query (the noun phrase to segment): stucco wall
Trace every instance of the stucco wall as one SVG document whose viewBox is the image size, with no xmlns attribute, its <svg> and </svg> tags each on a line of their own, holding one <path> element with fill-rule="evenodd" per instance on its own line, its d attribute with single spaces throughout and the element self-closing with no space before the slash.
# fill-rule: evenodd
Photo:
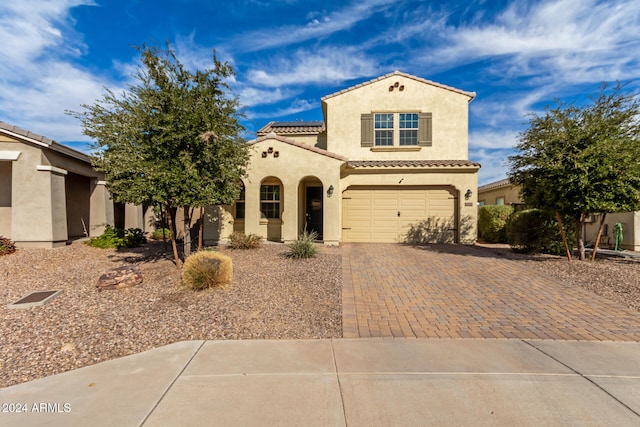
<svg viewBox="0 0 640 427">
<path fill-rule="evenodd" d="M 340 198 L 337 194 L 340 183 L 340 166 L 343 162 L 337 159 L 326 156 L 274 139 L 267 139 L 252 145 L 250 163 L 246 177 L 243 181 L 245 185 L 245 234 L 253 233 L 265 237 L 276 234 L 274 227 L 280 228 L 282 241 L 294 241 L 304 226 L 304 218 L 300 218 L 299 205 L 305 201 L 300 199 L 299 185 L 306 180 L 317 179 L 322 183 L 324 196 L 323 205 L 324 216 L 323 229 L 325 243 L 331 244 L 339 241 L 341 228 L 338 216 L 340 209 Z M 281 197 L 282 213 L 281 223 L 260 218 L 260 186 L 266 178 L 276 178 L 283 184 Z M 233 224 L 222 224 L 226 228 L 222 235 L 227 235 L 233 230 Z M 326 190 L 332 185 L 336 190 L 332 197 L 328 196 Z M 268 152 L 270 147 L 272 152 L 263 158 L 261 152 Z M 279 157 L 274 157 L 277 151 Z"/>
<path fill-rule="evenodd" d="M 478 201 L 484 201 L 484 205 L 497 205 L 497 198 L 502 197 L 504 198 L 504 205 L 518 204 L 523 203 L 519 193 L 519 188 L 513 185 L 507 185 L 502 187 L 482 191 L 478 191 L 478 195 L 477 197 Z"/>
<path fill-rule="evenodd" d="M 477 188 L 477 168 L 469 169 L 463 168 L 455 170 L 447 170 L 443 168 L 438 168 L 408 171 L 388 169 L 384 170 L 354 170 L 344 169 L 340 187 L 340 195 L 352 185 L 398 186 L 399 182 L 403 186 L 451 186 L 457 193 L 457 205 L 459 234 L 458 239 L 460 243 L 474 243 L 477 236 L 477 201 L 474 189 Z M 472 196 L 466 200 L 464 196 L 468 189 L 472 189 Z"/>
<path fill-rule="evenodd" d="M 11 208 L 12 186 L 11 174 L 12 174 L 12 161 L 0 161 L 0 236 L 4 236 L 11 237 Z"/>
<path fill-rule="evenodd" d="M 470 97 L 463 94 L 425 83 L 408 77 L 394 75 L 389 77 L 341 94 L 323 99 L 325 104 L 327 136 L 327 150 L 346 156 L 351 160 L 431 159 L 468 160 L 468 105 Z M 374 112 L 432 112 L 433 145 L 429 147 L 422 147 L 417 151 L 389 151 L 379 152 L 369 147 L 361 147 L 361 115 Z M 395 90 L 389 92 L 389 86 L 396 82 L 405 87 L 403 91 Z"/>
<path fill-rule="evenodd" d="M 84 236 L 84 229 L 80 218 L 84 219 L 86 225 L 92 235 L 100 234 L 106 224 L 113 221 L 113 212 L 112 203 L 104 185 L 97 185 L 103 175 L 93 170 L 84 155 L 76 153 L 72 150 L 54 143 L 53 146 L 67 154 L 56 152 L 50 147 L 41 146 L 27 138 L 23 140 L 0 132 L 0 151 L 7 153 L 20 153 L 17 159 L 11 161 L 11 204 L 11 215 L 3 215 L 2 222 L 11 221 L 10 228 L 5 225 L 0 225 L 19 246 L 53 247 L 65 245 L 68 237 Z M 7 175 L 7 168 L 3 168 L 3 176 Z M 6 198 L 6 191 L 2 197 Z"/>
<path fill-rule="evenodd" d="M 90 178 L 79 175 L 70 173 L 65 178 L 66 207 L 67 223 L 67 229 L 69 238 L 85 237 L 85 227 L 87 233 L 89 232 L 90 220 Z"/>
<path fill-rule="evenodd" d="M 614 227 L 617 222 L 621 222 L 623 229 L 623 240 L 621 246 L 622 249 L 640 251 L 640 211 L 635 212 L 619 213 L 613 213 L 607 214 L 605 218 L 606 234 L 603 232 L 599 247 L 604 248 L 614 248 L 615 244 L 615 238 Z M 601 216 L 595 214 L 593 222 L 587 224 L 585 228 L 585 239 L 588 244 L 594 244 L 596 239 Z"/>
</svg>

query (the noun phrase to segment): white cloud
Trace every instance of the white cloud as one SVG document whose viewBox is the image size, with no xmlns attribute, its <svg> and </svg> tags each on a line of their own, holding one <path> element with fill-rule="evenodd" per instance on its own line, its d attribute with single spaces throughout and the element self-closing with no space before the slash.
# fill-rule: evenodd
<svg viewBox="0 0 640 427">
<path fill-rule="evenodd" d="M 329 81 L 340 82 L 359 77 L 364 75 L 369 76 L 375 73 L 377 66 L 374 61 L 354 49 L 348 48 L 335 49 L 330 47 L 314 51 L 301 49 L 285 57 L 275 59 L 263 65 L 261 69 L 253 69 L 248 71 L 248 80 L 255 84 L 268 87 L 278 87 L 290 85 L 315 84 L 325 84 Z"/>
<path fill-rule="evenodd" d="M 636 53 L 640 47 L 640 3 L 634 0 L 612 1 L 585 0 L 578 2 L 571 0 L 552 0 L 541 2 L 514 2 L 491 23 L 456 27 L 446 25 L 439 36 L 449 41 L 443 47 L 437 48 L 433 55 L 448 64 L 469 63 L 482 58 L 506 56 L 500 65 L 493 70 L 498 76 L 508 70 L 511 76 L 526 76 L 547 75 L 549 80 L 558 83 L 589 82 L 634 77 L 639 63 Z"/>
<path fill-rule="evenodd" d="M 478 174 L 478 184 L 483 185 L 506 178 L 508 169 L 506 165 L 508 156 L 513 154 L 513 150 L 501 149 L 496 150 L 478 149 L 471 149 L 469 158 L 473 161 L 481 163 L 481 168 Z"/>
<path fill-rule="evenodd" d="M 285 99 L 288 99 L 297 95 L 300 91 L 287 90 L 279 88 L 271 89 L 261 89 L 247 86 L 240 89 L 239 92 L 239 97 L 241 105 L 245 107 L 250 107 L 260 105 L 266 105 L 276 103 Z"/>
<path fill-rule="evenodd" d="M 77 5 L 93 5 L 92 1 L 68 0 L 51 1 L 7 2 L 0 4 L 0 55 L 0 109 L 3 113 L 2 119 L 12 124 L 57 140 L 82 141 L 88 139 L 81 134 L 79 121 L 64 114 L 65 109 L 79 110 L 82 103 L 90 103 L 101 95 L 105 81 L 85 70 L 72 64 L 73 60 L 86 49 L 82 42 L 82 37 L 73 31 L 69 10 Z"/>
<path fill-rule="evenodd" d="M 64 54 L 78 55 L 84 48 L 80 37 L 72 31 L 69 25 L 69 8 L 81 5 L 94 5 L 92 0 L 33 0 L 31 1 L 7 1 L 0 3 L 0 38 L 2 42 L 0 50 L 0 64 L 10 62 L 13 67 L 26 67 L 35 58 L 46 56 L 53 50 L 57 55 Z"/>
<path fill-rule="evenodd" d="M 313 100 L 295 99 L 288 106 L 279 109 L 261 113 L 257 112 L 250 113 L 251 119 L 256 119 L 265 118 L 274 119 L 291 115 L 311 110 L 318 109 L 320 106 L 319 101 Z"/>
<path fill-rule="evenodd" d="M 511 149 L 518 141 L 518 132 L 511 130 L 495 130 L 486 128 L 478 131 L 471 131 L 469 134 L 469 145 L 470 149 Z"/>
<path fill-rule="evenodd" d="M 242 51 L 256 51 L 270 48 L 279 47 L 325 37 L 337 32 L 349 29 L 359 22 L 363 21 L 378 12 L 398 2 L 395 0 L 363 0 L 354 2 L 350 5 L 337 11 L 327 14 L 312 13 L 307 15 L 310 21 L 302 24 L 284 26 L 277 28 L 270 28 L 248 32 L 232 40 L 229 44 Z"/>
</svg>

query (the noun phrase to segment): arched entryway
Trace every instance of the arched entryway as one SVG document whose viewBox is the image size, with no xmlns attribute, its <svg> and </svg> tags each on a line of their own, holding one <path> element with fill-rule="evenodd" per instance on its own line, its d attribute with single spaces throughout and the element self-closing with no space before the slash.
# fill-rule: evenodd
<svg viewBox="0 0 640 427">
<path fill-rule="evenodd" d="M 304 177 L 300 182 L 298 189 L 299 213 L 300 234 L 304 231 L 317 233 L 317 240 L 323 240 L 324 218 L 324 188 L 322 182 L 315 176 Z"/>
</svg>

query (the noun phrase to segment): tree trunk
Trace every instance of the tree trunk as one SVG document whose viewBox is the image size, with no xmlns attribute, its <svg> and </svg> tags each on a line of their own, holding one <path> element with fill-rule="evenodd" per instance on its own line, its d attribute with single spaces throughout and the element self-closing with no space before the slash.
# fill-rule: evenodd
<svg viewBox="0 0 640 427">
<path fill-rule="evenodd" d="M 165 228 L 169 228 L 166 225 L 167 221 L 166 220 L 166 215 L 167 215 L 161 205 L 160 206 L 161 225 L 162 231 L 163 241 L 166 245 L 167 240 L 167 236 L 165 234 Z"/>
<path fill-rule="evenodd" d="M 204 212 L 204 208 L 200 206 L 200 222 L 198 238 L 198 251 L 201 251 L 203 247 L 203 232 Z"/>
<path fill-rule="evenodd" d="M 182 262 L 179 256 L 177 248 L 176 240 L 176 236 L 175 217 L 173 217 L 170 206 L 167 204 L 165 207 L 166 213 L 165 213 L 168 223 L 170 231 L 170 238 L 172 246 L 174 256 L 174 260 L 177 267 L 180 268 L 182 267 Z"/>
<path fill-rule="evenodd" d="M 576 240 L 580 262 L 585 260 L 584 232 L 583 234 L 583 219 L 585 215 L 581 214 L 575 217 L 576 235 Z"/>
<path fill-rule="evenodd" d="M 563 243 L 568 261 L 572 260 L 571 254 L 566 237 L 565 231 L 564 230 L 560 213 L 556 210 L 555 212 L 555 216 L 558 224 L 560 233 Z"/>
<path fill-rule="evenodd" d="M 183 250 L 185 259 L 190 255 L 191 251 L 191 214 L 189 206 L 183 206 Z"/>
<path fill-rule="evenodd" d="M 596 259 L 596 255 L 600 241 L 603 228 L 606 216 L 606 212 L 602 214 L 602 218 L 601 218 L 597 235 L 591 259 L 592 262 Z"/>
</svg>

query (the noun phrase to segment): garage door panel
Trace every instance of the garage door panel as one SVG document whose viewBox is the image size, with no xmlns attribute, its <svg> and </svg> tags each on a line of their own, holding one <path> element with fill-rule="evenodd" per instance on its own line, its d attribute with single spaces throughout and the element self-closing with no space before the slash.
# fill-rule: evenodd
<svg viewBox="0 0 640 427">
<path fill-rule="evenodd" d="M 404 240 L 411 229 L 414 233 L 417 229 L 421 235 L 434 241 L 448 241 L 453 242 L 455 238 L 455 204 L 456 200 L 448 189 L 416 188 L 411 189 L 387 187 L 388 188 L 351 188 L 343 193 L 343 242 L 399 242 Z"/>
</svg>

